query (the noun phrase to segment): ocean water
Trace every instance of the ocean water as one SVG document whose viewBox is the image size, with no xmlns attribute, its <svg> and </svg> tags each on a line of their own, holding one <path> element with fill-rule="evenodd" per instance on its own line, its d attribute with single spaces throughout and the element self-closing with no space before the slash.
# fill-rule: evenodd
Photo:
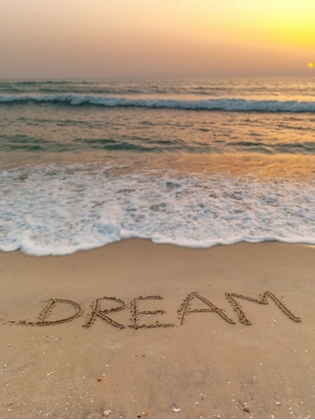
<svg viewBox="0 0 315 420">
<path fill-rule="evenodd" d="M 155 242 L 198 248 L 243 241 L 254 242 L 273 240 L 294 243 L 315 244 L 315 78 L 268 79 L 142 80 L 126 80 L 0 81 L 0 251 L 20 250 L 33 255 L 60 255 L 97 247 L 132 237 L 147 238 Z"/>
</svg>

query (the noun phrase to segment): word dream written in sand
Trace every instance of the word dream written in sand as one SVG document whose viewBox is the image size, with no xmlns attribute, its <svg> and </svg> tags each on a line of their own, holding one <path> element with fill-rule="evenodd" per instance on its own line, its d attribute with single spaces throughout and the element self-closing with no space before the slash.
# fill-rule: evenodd
<svg viewBox="0 0 315 420">
<path fill-rule="evenodd" d="M 48 301 L 48 303 L 41 312 L 36 322 L 25 320 L 4 322 L 7 324 L 31 326 L 47 326 L 60 324 L 70 322 L 81 316 L 84 311 L 83 305 L 77 302 L 66 299 L 53 298 Z M 118 329 L 124 329 L 126 326 L 112 319 L 108 314 L 121 311 L 127 308 L 127 304 L 124 300 L 114 297 L 105 297 L 96 299 L 91 306 L 91 311 L 87 316 L 87 320 L 83 325 L 84 328 L 89 328 L 93 325 L 97 318 L 100 318 L 110 325 Z M 301 322 L 301 318 L 295 316 L 287 307 L 284 303 L 271 292 L 268 291 L 260 295 L 259 299 L 235 293 L 225 293 L 225 297 L 237 315 L 239 322 L 245 325 L 252 325 L 237 299 L 243 299 L 263 305 L 269 305 L 268 299 L 270 298 L 288 318 L 297 323 Z M 179 320 L 179 326 L 183 325 L 187 315 L 194 313 L 198 313 L 213 312 L 220 316 L 223 320 L 230 324 L 236 324 L 236 322 L 226 315 L 225 311 L 221 309 L 197 292 L 191 292 L 185 299 L 178 310 Z M 155 324 L 140 324 L 139 317 L 142 315 L 162 315 L 166 313 L 163 309 L 140 311 L 138 302 L 148 300 L 163 300 L 162 296 L 158 295 L 152 295 L 148 296 L 140 296 L 133 299 L 130 304 L 130 309 L 131 315 L 129 328 L 137 329 L 141 328 L 176 327 L 176 325 L 171 323 L 159 323 L 157 320 Z M 52 321 L 48 319 L 51 315 L 57 303 L 71 305 L 76 312 L 71 316 Z M 101 301 L 111 301 L 119 305 L 110 309 L 101 309 Z M 207 306 L 201 309 L 192 309 L 191 304 L 195 299 L 201 302 Z"/>
</svg>

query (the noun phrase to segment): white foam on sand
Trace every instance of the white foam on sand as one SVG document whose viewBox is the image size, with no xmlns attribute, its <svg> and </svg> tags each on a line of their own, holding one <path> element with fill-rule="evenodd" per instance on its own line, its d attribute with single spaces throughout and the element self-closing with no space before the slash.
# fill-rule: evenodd
<svg viewBox="0 0 315 420">
<path fill-rule="evenodd" d="M 251 176 L 241 178 L 216 174 L 198 175 L 179 175 L 171 171 L 160 173 L 152 171 L 116 174 L 109 168 L 81 164 L 64 166 L 40 166 L 22 170 L 0 171 L 0 251 L 20 250 L 31 255 L 62 255 L 97 247 L 127 238 L 147 238 L 157 243 L 166 243 L 189 247 L 202 248 L 220 244 L 230 244 L 242 241 L 255 242 L 274 240 L 295 243 L 315 244 L 315 182 L 310 183 L 285 180 L 262 182 Z"/>
</svg>

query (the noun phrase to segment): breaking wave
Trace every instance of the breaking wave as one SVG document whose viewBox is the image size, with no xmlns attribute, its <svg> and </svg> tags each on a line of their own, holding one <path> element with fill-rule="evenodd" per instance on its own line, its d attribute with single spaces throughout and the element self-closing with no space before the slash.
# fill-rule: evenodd
<svg viewBox="0 0 315 420">
<path fill-rule="evenodd" d="M 238 112 L 262 112 L 269 113 L 278 112 L 301 113 L 315 113 L 315 101 L 302 101 L 294 100 L 288 101 L 266 100 L 251 100 L 232 98 L 227 98 L 203 100 L 186 100 L 164 99 L 142 99 L 110 97 L 86 95 L 65 94 L 67 95 L 14 95 L 0 96 L 0 104 L 29 103 L 29 102 L 38 103 L 48 103 L 69 105 L 76 106 L 101 106 L 110 108 L 115 107 L 119 107 L 132 108 L 130 107 L 157 109 L 173 109 L 192 110 L 215 111 Z"/>
</svg>

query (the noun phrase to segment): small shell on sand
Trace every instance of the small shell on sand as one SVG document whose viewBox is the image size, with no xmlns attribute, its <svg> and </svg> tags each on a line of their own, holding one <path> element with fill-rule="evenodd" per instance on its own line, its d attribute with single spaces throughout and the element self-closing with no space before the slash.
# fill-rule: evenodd
<svg viewBox="0 0 315 420">
<path fill-rule="evenodd" d="M 181 409 L 176 407 L 174 407 L 173 410 L 173 412 L 177 413 L 181 411 Z"/>
<path fill-rule="evenodd" d="M 103 417 L 107 417 L 113 412 L 110 410 L 105 410 L 102 414 Z"/>
</svg>

